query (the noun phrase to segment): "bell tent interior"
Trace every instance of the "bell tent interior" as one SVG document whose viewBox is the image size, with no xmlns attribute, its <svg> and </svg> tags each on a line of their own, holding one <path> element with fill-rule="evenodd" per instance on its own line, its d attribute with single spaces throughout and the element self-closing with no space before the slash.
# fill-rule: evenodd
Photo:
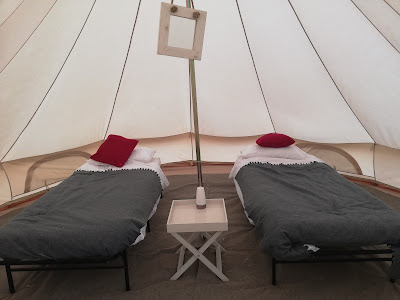
<svg viewBox="0 0 400 300">
<path fill-rule="evenodd" d="M 282 133 L 292 137 L 303 151 L 316 156 L 342 174 L 379 185 L 389 190 L 400 191 L 400 0 L 256 0 L 194 0 L 190 5 L 207 13 L 201 61 L 195 61 L 195 77 L 201 158 L 205 165 L 233 165 L 241 150 L 266 133 Z M 196 162 L 196 150 L 191 76 L 188 59 L 157 54 L 161 0 L 0 0 L 0 209 L 4 210 L 44 192 L 68 177 L 90 157 L 111 133 L 139 141 L 139 146 L 155 149 L 164 169 Z M 206 190 L 213 197 L 224 197 L 209 180 L 212 190 Z M 390 292 L 399 297 L 397 282 Z M 180 184 L 180 180 L 169 177 L 171 184 Z M 176 1 L 176 5 L 186 6 L 186 0 Z M 170 278 L 165 273 L 164 289 Z M 165 219 L 158 227 L 165 231 Z M 193 189 L 185 196 L 193 197 Z M 8 292 L 4 278 L 4 293 Z M 144 243 L 143 250 L 151 246 Z M 217 288 L 216 295 L 223 291 Z"/>
</svg>

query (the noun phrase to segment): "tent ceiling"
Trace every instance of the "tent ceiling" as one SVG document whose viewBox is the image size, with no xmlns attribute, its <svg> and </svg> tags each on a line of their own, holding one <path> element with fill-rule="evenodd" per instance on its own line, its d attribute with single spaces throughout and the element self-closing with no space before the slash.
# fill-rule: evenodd
<svg viewBox="0 0 400 300">
<path fill-rule="evenodd" d="M 1 0 L 0 3 L 0 25 L 2 25 L 13 13 L 21 4 L 24 0 L 15 0 L 11 1 L 7 0 Z"/>
<path fill-rule="evenodd" d="M 232 0 L 196 0 L 195 6 L 208 12 L 202 61 L 196 63 L 196 70 L 201 134 L 222 137 L 251 136 L 273 131 L 284 132 L 298 139 L 327 143 L 375 143 L 400 150 L 400 122 L 397 115 L 400 110 L 400 25 L 400 16 L 396 9 L 397 1 L 371 0 L 365 1 L 336 0 L 283 1 L 279 0 L 236 1 Z M 118 4 L 105 0 L 56 0 L 26 1 L 2 0 L 0 6 L 0 45 L 0 94 L 0 158 L 3 162 L 82 146 L 102 139 L 111 133 L 137 138 L 150 138 L 171 136 L 191 132 L 191 122 L 188 65 L 186 60 L 156 55 L 160 0 L 120 0 Z"/>
<path fill-rule="evenodd" d="M 394 148 L 400 148 L 400 128 L 397 114 L 400 110 L 400 54 L 365 17 L 352 2 L 347 0 L 327 1 L 312 0 L 308 1 L 292 1 L 293 5 L 312 42 L 336 84 L 351 108 L 376 143 Z"/>
</svg>

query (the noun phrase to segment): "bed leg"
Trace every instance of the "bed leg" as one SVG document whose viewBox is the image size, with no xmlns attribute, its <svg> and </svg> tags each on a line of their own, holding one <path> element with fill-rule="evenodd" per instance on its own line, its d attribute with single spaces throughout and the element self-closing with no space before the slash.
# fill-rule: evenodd
<svg viewBox="0 0 400 300">
<path fill-rule="evenodd" d="M 275 286 L 276 286 L 276 260 L 273 256 L 272 258 L 272 285 Z"/>
<path fill-rule="evenodd" d="M 150 232 L 151 231 L 150 227 L 150 223 L 148 219 L 147 223 L 147 227 L 145 228 L 147 228 L 147 232 Z"/>
<path fill-rule="evenodd" d="M 130 291 L 129 271 L 128 264 L 127 254 L 126 250 L 124 250 L 122 256 L 124 264 L 125 282 L 126 287 L 126 291 Z"/>
<path fill-rule="evenodd" d="M 9 288 L 9 292 L 12 294 L 15 293 L 14 283 L 13 282 L 13 278 L 12 276 L 10 264 L 6 263 L 5 265 L 7 276 Z"/>
</svg>

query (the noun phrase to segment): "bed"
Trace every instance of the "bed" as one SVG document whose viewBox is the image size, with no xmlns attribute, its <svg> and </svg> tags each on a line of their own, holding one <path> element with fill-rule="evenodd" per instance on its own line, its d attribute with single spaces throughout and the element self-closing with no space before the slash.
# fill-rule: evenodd
<svg viewBox="0 0 400 300">
<path fill-rule="evenodd" d="M 160 159 L 152 157 L 144 161 L 140 160 L 141 156 L 133 156 L 144 149 L 138 148 L 132 152 L 131 158 L 121 168 L 89 159 L 86 163 L 75 171 L 72 175 L 21 212 L 9 222 L 0 228 L 0 263 L 5 265 L 9 285 L 9 289 L 12 294 L 15 290 L 11 272 L 55 269 L 120 268 L 124 269 L 126 290 L 130 289 L 127 257 L 126 250 L 144 239 L 149 220 L 155 212 L 162 193 L 162 189 L 168 185 L 168 181 L 160 167 Z M 122 264 L 103 263 L 122 258 Z"/>
<path fill-rule="evenodd" d="M 253 145 L 246 148 L 237 159 L 230 175 L 234 181 L 236 189 L 250 223 L 254 224 L 261 237 L 260 249 L 272 256 L 272 284 L 276 285 L 276 264 L 280 263 L 358 261 L 392 261 L 390 276 L 392 281 L 400 277 L 400 261 L 399 257 L 400 243 L 400 214 L 360 187 L 345 178 L 321 160 L 302 151 L 294 145 L 281 148 L 264 148 L 257 145 Z"/>
</svg>

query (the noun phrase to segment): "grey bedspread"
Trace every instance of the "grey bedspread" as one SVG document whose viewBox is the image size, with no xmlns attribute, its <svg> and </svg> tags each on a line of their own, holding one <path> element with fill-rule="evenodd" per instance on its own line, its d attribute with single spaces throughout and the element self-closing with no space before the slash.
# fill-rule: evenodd
<svg viewBox="0 0 400 300">
<path fill-rule="evenodd" d="M 255 223 L 257 232 L 262 234 L 261 249 L 277 258 L 289 260 L 297 260 L 306 258 L 311 256 L 304 244 L 311 244 L 320 247 L 353 247 L 386 244 L 391 245 L 395 252 L 392 273 L 393 278 L 400 278 L 398 248 L 400 241 L 400 214 L 366 191 L 343 177 L 326 164 L 317 162 L 303 165 L 277 165 L 254 163 L 244 166 L 235 177 L 243 194 L 245 209 L 249 216 Z"/>
<path fill-rule="evenodd" d="M 120 253 L 132 244 L 140 234 L 140 230 L 146 223 L 162 191 L 157 173 L 149 170 L 123 170 L 119 171 L 97 172 L 78 171 L 37 200 L 6 224 L 0 228 L 0 257 L 8 259 L 28 259 L 61 260 L 101 258 L 110 258 Z"/>
</svg>

